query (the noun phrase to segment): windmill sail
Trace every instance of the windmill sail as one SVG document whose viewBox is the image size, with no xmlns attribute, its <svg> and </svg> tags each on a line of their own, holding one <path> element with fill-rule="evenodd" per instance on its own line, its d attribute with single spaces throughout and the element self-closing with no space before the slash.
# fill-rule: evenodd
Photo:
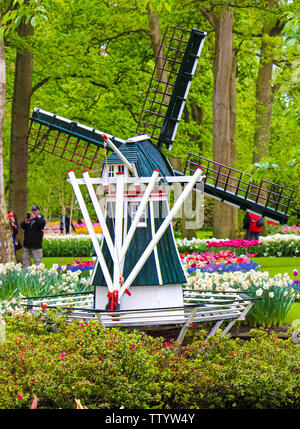
<svg viewBox="0 0 300 429">
<path fill-rule="evenodd" d="M 156 141 L 159 149 L 165 144 L 168 149 L 171 149 L 189 90 L 195 71 L 203 44 L 205 39 L 206 33 L 195 29 L 188 30 L 168 25 L 161 44 L 159 52 L 141 112 L 136 132 L 139 134 L 146 134 Z"/>
<path fill-rule="evenodd" d="M 41 109 L 35 108 L 30 119 L 30 125 L 27 140 L 29 148 L 52 154 L 57 157 L 67 160 L 87 168 L 100 167 L 108 152 L 113 150 L 111 146 L 107 144 L 107 137 L 112 140 L 116 148 L 125 141 L 110 135 L 78 123 Z"/>
<path fill-rule="evenodd" d="M 287 221 L 289 216 L 287 212 L 294 195 L 294 190 L 290 188 L 264 180 L 261 180 L 259 184 L 255 183 L 252 179 L 250 175 L 217 162 L 189 152 L 185 165 L 184 174 L 193 174 L 196 168 L 200 166 L 205 174 L 204 185 L 204 193 L 216 199 L 238 207 L 244 210 L 248 210 L 256 213 L 262 216 L 279 222 L 284 225 Z"/>
</svg>

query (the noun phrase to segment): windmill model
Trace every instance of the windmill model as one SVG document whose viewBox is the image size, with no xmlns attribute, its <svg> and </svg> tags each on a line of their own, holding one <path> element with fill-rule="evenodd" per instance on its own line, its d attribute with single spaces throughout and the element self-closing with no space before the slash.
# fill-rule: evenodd
<svg viewBox="0 0 300 429">
<path fill-rule="evenodd" d="M 91 282 L 95 289 L 94 309 L 115 311 L 125 309 L 179 308 L 183 306 L 182 284 L 186 282 L 172 231 L 171 221 L 197 183 L 204 182 L 204 193 L 217 199 L 283 223 L 288 219 L 287 211 L 293 194 L 293 190 L 263 180 L 259 185 L 251 183 L 251 177 L 237 170 L 191 153 L 187 157 L 184 173 L 175 172 L 162 152 L 163 146 L 171 150 L 190 86 L 205 38 L 205 33 L 195 29 L 189 30 L 168 26 L 163 39 L 138 124 L 137 136 L 124 140 L 36 108 L 32 114 L 27 144 L 34 149 L 50 153 L 84 167 L 81 178 L 76 178 L 74 170 L 69 170 L 68 176 L 84 218 L 96 253 L 97 259 Z M 82 185 L 87 190 L 103 232 L 101 244 L 96 235 L 81 190 Z M 183 184 L 183 190 L 171 209 L 168 208 L 167 185 L 176 182 Z M 92 168 L 103 172 L 99 178 L 90 177 L 88 170 Z"/>
</svg>

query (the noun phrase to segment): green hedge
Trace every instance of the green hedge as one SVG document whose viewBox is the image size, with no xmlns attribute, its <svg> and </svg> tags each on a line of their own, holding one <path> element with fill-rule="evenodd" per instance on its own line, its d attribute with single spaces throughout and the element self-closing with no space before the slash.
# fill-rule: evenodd
<svg viewBox="0 0 300 429">
<path fill-rule="evenodd" d="M 224 337 L 214 336 L 206 342 L 202 331 L 190 333 L 188 343 L 177 356 L 172 345 L 159 338 L 154 339 L 136 330 L 128 332 L 117 329 L 105 329 L 98 322 L 82 323 L 75 321 L 66 324 L 65 317 L 47 311 L 35 318 L 29 315 L 8 318 L 6 328 L 6 339 L 0 346 L 0 409 L 29 408 L 36 395 L 39 409 L 76 408 L 75 399 L 79 399 L 84 407 L 91 408 L 201 408 L 300 408 L 300 348 L 289 340 L 278 339 L 271 331 L 256 330 L 254 338 L 250 341 L 234 340 L 228 335 Z"/>
</svg>

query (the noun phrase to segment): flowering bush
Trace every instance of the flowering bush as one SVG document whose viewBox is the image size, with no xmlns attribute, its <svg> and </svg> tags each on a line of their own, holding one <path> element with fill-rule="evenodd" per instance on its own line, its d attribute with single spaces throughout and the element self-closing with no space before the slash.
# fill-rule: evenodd
<svg viewBox="0 0 300 429">
<path fill-rule="evenodd" d="M 300 408 L 300 375 L 299 370 L 300 348 L 290 341 L 279 339 L 272 330 L 253 330 L 253 341 L 242 341 L 217 334 L 205 341 L 204 333 L 190 333 L 188 346 L 181 349 L 180 356 L 174 353 L 173 345 L 160 338 L 155 339 L 136 330 L 128 332 L 114 328 L 106 329 L 95 321 L 84 323 L 77 321 L 66 323 L 66 319 L 59 313 L 55 315 L 48 311 L 34 317 L 27 315 L 8 318 L 6 325 L 6 341 L 0 344 L 0 409 L 29 409 L 35 399 L 38 409 L 64 409 L 76 408 L 75 398 L 86 408 L 125 409 L 207 409 L 214 408 L 233 409 Z"/>
</svg>

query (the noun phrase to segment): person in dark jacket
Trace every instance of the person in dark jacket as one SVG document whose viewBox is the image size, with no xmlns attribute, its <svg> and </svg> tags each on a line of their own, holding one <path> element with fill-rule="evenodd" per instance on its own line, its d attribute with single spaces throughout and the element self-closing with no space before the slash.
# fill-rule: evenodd
<svg viewBox="0 0 300 429">
<path fill-rule="evenodd" d="M 27 214 L 26 218 L 21 224 L 21 226 L 24 230 L 24 239 L 22 260 L 22 264 L 23 268 L 27 268 L 31 265 L 30 260 L 32 253 L 34 264 L 39 265 L 42 261 L 42 253 L 43 231 L 46 224 L 46 220 L 44 218 L 40 213 L 40 209 L 38 205 L 34 205 L 31 212 Z"/>
</svg>

